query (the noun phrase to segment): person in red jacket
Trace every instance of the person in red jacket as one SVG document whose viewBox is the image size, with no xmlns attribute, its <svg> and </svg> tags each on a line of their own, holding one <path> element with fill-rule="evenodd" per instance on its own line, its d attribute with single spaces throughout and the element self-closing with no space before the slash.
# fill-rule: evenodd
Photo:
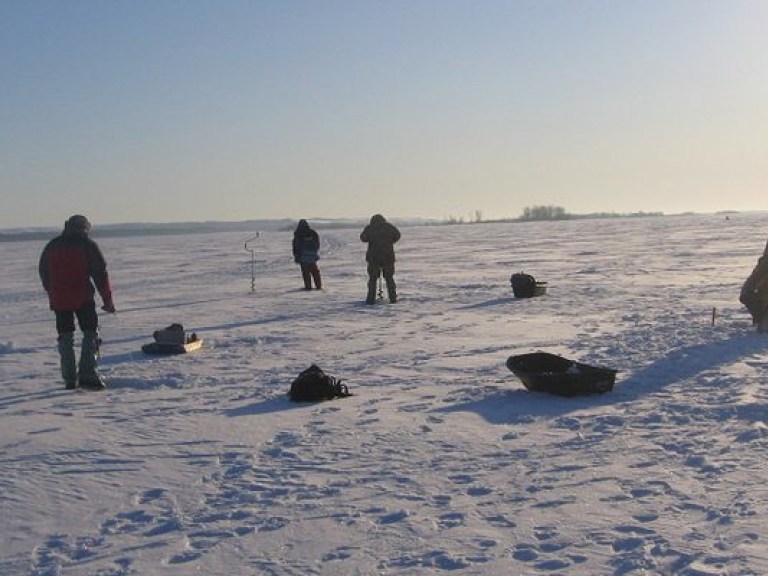
<svg viewBox="0 0 768 576">
<path fill-rule="evenodd" d="M 46 245 L 39 260 L 39 275 L 48 297 L 51 310 L 55 312 L 61 372 L 67 389 L 73 389 L 79 384 L 82 388 L 101 389 L 105 386 L 97 371 L 97 361 L 99 344 L 98 327 L 98 317 L 95 301 L 95 291 L 99 293 L 103 301 L 103 311 L 115 313 L 106 261 L 99 247 L 89 236 L 91 225 L 85 216 L 73 215 L 66 221 L 63 232 Z M 83 334 L 79 363 L 76 363 L 74 344 L 75 318 Z"/>
</svg>

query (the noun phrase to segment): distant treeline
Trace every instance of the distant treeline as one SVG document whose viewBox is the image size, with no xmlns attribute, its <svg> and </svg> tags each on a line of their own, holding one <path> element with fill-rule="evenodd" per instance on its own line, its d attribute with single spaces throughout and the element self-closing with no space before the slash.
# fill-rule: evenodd
<svg viewBox="0 0 768 576">
<path fill-rule="evenodd" d="M 534 206 L 525 208 L 522 215 L 516 220 L 523 221 L 536 221 L 559 220 L 597 218 L 615 218 L 638 217 L 647 217 L 664 216 L 663 212 L 642 212 L 644 211 L 629 213 L 601 212 L 582 214 L 572 214 L 567 212 L 563 207 L 557 206 Z"/>
<path fill-rule="evenodd" d="M 543 205 L 526 207 L 518 218 L 483 219 L 481 211 L 475 211 L 474 217 L 468 220 L 458 217 L 450 216 L 445 220 L 435 224 L 458 224 L 481 223 L 500 223 L 546 221 L 554 221 L 578 219 L 592 219 L 665 216 L 663 212 L 635 212 L 631 213 L 601 212 L 578 214 L 569 213 L 562 206 Z"/>
<path fill-rule="evenodd" d="M 523 214 L 519 219 L 523 221 L 562 220 L 569 219 L 571 217 L 563 207 L 550 205 L 548 206 L 539 206 L 527 207 L 523 210 Z"/>
</svg>

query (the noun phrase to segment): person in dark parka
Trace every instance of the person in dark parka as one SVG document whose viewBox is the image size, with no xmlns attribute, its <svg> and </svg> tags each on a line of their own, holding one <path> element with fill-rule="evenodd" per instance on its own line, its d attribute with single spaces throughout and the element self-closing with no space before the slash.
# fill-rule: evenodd
<svg viewBox="0 0 768 576">
<path fill-rule="evenodd" d="M 98 291 L 103 301 L 102 309 L 110 313 L 115 312 L 106 261 L 99 247 L 89 236 L 91 225 L 86 216 L 74 215 L 66 221 L 62 234 L 48 242 L 40 256 L 39 265 L 39 277 L 48 296 L 50 308 L 55 313 L 61 371 L 67 389 L 73 389 L 79 384 L 82 388 L 101 389 L 105 387 L 97 371 L 97 361 L 99 344 L 98 329 L 98 316 L 95 303 L 95 292 Z M 75 318 L 83 334 L 79 363 L 76 364 L 74 345 Z"/>
<path fill-rule="evenodd" d="M 311 228 L 306 220 L 300 219 L 294 233 L 293 242 L 293 251 L 294 261 L 300 265 L 305 290 L 311 290 L 312 286 L 311 282 L 314 280 L 315 288 L 319 290 L 322 286 L 320 271 L 318 266 L 320 241 L 317 232 Z"/>
<path fill-rule="evenodd" d="M 739 298 L 740 302 L 745 305 L 751 316 L 753 321 L 759 332 L 764 333 L 768 332 L 768 244 L 767 242 L 763 255 L 758 259 L 757 263 L 749 276 L 742 286 Z"/>
<path fill-rule="evenodd" d="M 400 231 L 380 214 L 375 214 L 371 219 L 369 224 L 365 227 L 360 236 L 361 241 L 368 244 L 366 255 L 368 278 L 368 288 L 366 304 L 374 304 L 376 296 L 376 285 L 379 277 L 383 275 L 386 284 L 389 300 L 392 304 L 397 301 L 396 283 L 394 279 L 395 269 L 395 258 L 394 245 L 401 237 Z"/>
</svg>

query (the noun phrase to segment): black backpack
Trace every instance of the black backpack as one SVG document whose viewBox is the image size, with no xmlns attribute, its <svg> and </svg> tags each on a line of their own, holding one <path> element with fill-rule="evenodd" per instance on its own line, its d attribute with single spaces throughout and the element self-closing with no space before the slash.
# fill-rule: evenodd
<svg viewBox="0 0 768 576">
<path fill-rule="evenodd" d="M 512 274 L 510 280 L 515 298 L 529 298 L 543 295 L 546 293 L 547 283 L 538 281 L 531 275 L 522 272 Z"/>
<path fill-rule="evenodd" d="M 520 298 L 529 298 L 534 296 L 536 288 L 536 281 L 534 277 L 521 271 L 520 273 L 516 273 L 511 276 L 510 280 L 515 297 Z"/>
<path fill-rule="evenodd" d="M 300 373 L 292 383 L 288 394 L 290 399 L 295 402 L 310 401 L 318 401 L 340 397 L 345 397 L 351 395 L 346 385 L 342 384 L 342 381 L 327 374 L 315 364 L 312 365 Z"/>
<path fill-rule="evenodd" d="M 156 343 L 163 344 L 184 345 L 186 341 L 186 334 L 183 325 L 178 323 L 174 323 L 161 330 L 157 330 L 152 333 Z"/>
</svg>

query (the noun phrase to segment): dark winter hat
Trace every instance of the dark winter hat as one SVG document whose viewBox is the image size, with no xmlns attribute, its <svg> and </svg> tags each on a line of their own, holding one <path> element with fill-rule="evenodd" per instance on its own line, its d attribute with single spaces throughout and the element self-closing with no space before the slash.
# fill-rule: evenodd
<svg viewBox="0 0 768 576">
<path fill-rule="evenodd" d="M 73 215 L 66 221 L 64 229 L 66 232 L 77 233 L 83 233 L 88 234 L 91 228 L 91 224 L 85 216 L 81 215 Z"/>
<path fill-rule="evenodd" d="M 376 214 L 371 217 L 370 224 L 382 224 L 386 222 L 386 220 L 383 215 L 379 214 Z"/>
<path fill-rule="evenodd" d="M 309 225 L 306 219 L 300 219 L 297 226 L 297 229 L 301 230 L 309 228 Z"/>
</svg>

